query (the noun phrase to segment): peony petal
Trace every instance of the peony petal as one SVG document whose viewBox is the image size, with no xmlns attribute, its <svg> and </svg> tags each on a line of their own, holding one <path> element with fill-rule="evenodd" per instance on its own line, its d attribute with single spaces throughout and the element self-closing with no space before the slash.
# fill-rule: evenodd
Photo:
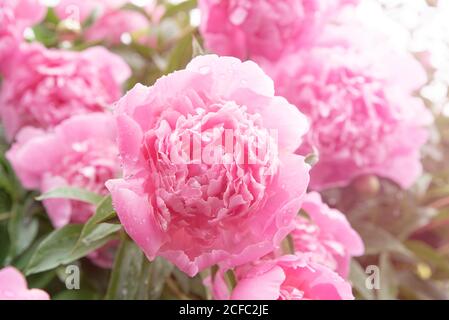
<svg viewBox="0 0 449 320">
<path fill-rule="evenodd" d="M 145 196 L 141 195 L 136 192 L 136 184 L 139 185 L 139 181 L 126 181 L 122 179 L 115 179 L 106 182 L 106 186 L 111 193 L 114 207 L 122 224 L 127 232 L 131 237 L 143 250 L 149 259 L 153 260 L 158 250 L 164 242 L 166 237 L 157 223 L 155 219 L 153 210 Z"/>
<path fill-rule="evenodd" d="M 280 288 L 282 284 L 285 279 L 285 274 L 281 267 L 275 266 L 269 271 L 261 275 L 244 279 L 239 281 L 237 285 L 234 289 L 231 296 L 231 300 L 275 300 L 279 298 L 280 292 Z"/>
</svg>

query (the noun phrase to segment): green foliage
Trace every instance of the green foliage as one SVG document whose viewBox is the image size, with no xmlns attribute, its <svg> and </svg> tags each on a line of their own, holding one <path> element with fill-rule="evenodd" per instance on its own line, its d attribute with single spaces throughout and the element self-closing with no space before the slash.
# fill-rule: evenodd
<svg viewBox="0 0 449 320">
<path fill-rule="evenodd" d="M 143 252 L 139 249 L 135 243 L 125 237 L 124 236 L 116 257 L 111 278 L 106 296 L 106 299 L 133 300 L 134 299 L 143 300 L 160 298 L 166 279 L 171 273 L 173 266 L 162 258 L 157 258 L 151 262 L 146 258 Z"/>
<path fill-rule="evenodd" d="M 67 199 L 76 200 L 89 203 L 95 205 L 99 204 L 103 198 L 99 195 L 81 188 L 71 187 L 61 187 L 56 189 L 49 191 L 37 197 L 36 200 L 43 201 L 41 200 L 63 198 Z"/>
<path fill-rule="evenodd" d="M 70 224 L 54 231 L 47 236 L 40 244 L 32 256 L 25 271 L 27 275 L 49 270 L 53 269 L 61 265 L 68 264 L 103 246 L 110 240 L 114 238 L 114 234 L 122 228 L 119 224 L 100 223 L 88 233 L 81 237 L 81 233 L 83 229 L 83 225 L 77 224 Z"/>
</svg>

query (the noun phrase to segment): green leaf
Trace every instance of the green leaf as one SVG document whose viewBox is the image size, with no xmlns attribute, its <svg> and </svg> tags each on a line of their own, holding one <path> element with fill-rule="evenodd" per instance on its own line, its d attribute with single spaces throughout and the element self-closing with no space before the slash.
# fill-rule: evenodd
<svg viewBox="0 0 449 320">
<path fill-rule="evenodd" d="M 106 299 L 118 300 L 116 299 L 125 300 L 133 299 L 136 294 L 139 284 L 139 280 L 142 264 L 145 258 L 141 250 L 131 241 L 127 239 L 123 239 L 117 252 L 109 285 L 106 295 Z"/>
<path fill-rule="evenodd" d="M 228 287 L 230 293 L 231 292 L 232 292 L 236 286 L 237 284 L 237 282 L 236 277 L 233 270 L 230 269 L 226 271 L 224 275 L 225 281 Z"/>
<path fill-rule="evenodd" d="M 112 202 L 111 196 L 106 196 L 99 202 L 95 213 L 85 224 L 81 233 L 80 240 L 84 238 L 100 223 L 108 220 L 116 216 L 116 214 L 113 207 Z"/>
<path fill-rule="evenodd" d="M 119 300 L 144 299 L 159 299 L 166 279 L 171 273 L 173 266 L 161 258 L 157 258 L 152 262 L 149 261 L 135 243 L 126 238 L 122 240 L 114 265 L 109 285 L 105 299 Z"/>
<path fill-rule="evenodd" d="M 0 268 L 5 265 L 4 262 L 9 252 L 10 248 L 10 243 L 6 225 L 4 224 L 0 224 Z"/>
<path fill-rule="evenodd" d="M 49 7 L 47 11 L 47 14 L 45 18 L 45 22 L 50 23 L 56 25 L 59 23 L 59 18 L 52 7 Z"/>
<path fill-rule="evenodd" d="M 351 282 L 353 287 L 359 294 L 362 299 L 369 300 L 374 300 L 375 298 L 374 291 L 367 288 L 366 283 L 367 275 L 360 264 L 356 260 L 352 259 L 350 265 L 350 269 L 349 278 Z"/>
<path fill-rule="evenodd" d="M 423 280 L 418 277 L 412 273 L 405 271 L 407 272 L 401 272 L 397 274 L 397 278 L 401 289 L 401 293 L 405 292 L 408 293 L 408 298 L 411 299 L 442 300 L 448 300 L 449 296 L 447 292 L 447 289 L 438 284 L 433 281 L 427 280 Z"/>
<path fill-rule="evenodd" d="M 18 269 L 22 271 L 24 271 L 26 268 L 30 260 L 37 248 L 40 244 L 45 238 L 47 236 L 42 236 L 40 237 L 34 241 L 32 245 L 13 261 L 12 260 L 12 265 Z"/>
<path fill-rule="evenodd" d="M 24 191 L 21 186 L 10 164 L 6 158 L 4 154 L 0 153 L 0 188 L 9 195 L 10 199 L 0 199 L 0 202 L 7 200 L 11 203 L 11 200 L 15 200 L 19 199 L 19 197 Z M 4 207 L 6 204 L 1 202 L 0 207 Z M 9 206 L 12 204 L 9 202 Z"/>
<path fill-rule="evenodd" d="M 365 255 L 374 255 L 379 254 L 385 252 L 393 252 L 398 253 L 410 258 L 414 257 L 413 253 L 409 250 L 396 238 L 391 234 L 385 230 L 373 224 L 366 222 L 362 222 L 354 226 L 359 233 L 365 244 Z"/>
<path fill-rule="evenodd" d="M 53 269 L 61 265 L 65 265 L 74 261 L 101 247 L 114 237 L 114 233 L 121 229 L 121 226 L 117 224 L 101 223 L 96 226 L 86 237 L 79 241 L 83 227 L 83 225 L 77 224 L 68 225 L 51 233 L 40 243 L 30 260 L 26 269 L 26 274 L 28 275 Z"/>
<path fill-rule="evenodd" d="M 204 55 L 205 53 L 205 51 L 203 47 L 198 40 L 197 37 L 193 36 L 192 39 L 192 58 L 194 58 L 197 56 Z"/>
<path fill-rule="evenodd" d="M 134 11 L 139 13 L 143 16 L 147 18 L 151 23 L 153 19 L 152 18 L 147 12 L 145 9 L 139 6 L 135 5 L 131 3 L 126 3 L 126 4 L 122 6 L 121 10 L 125 10 Z"/>
<path fill-rule="evenodd" d="M 52 297 L 52 300 L 94 300 L 98 299 L 98 295 L 96 292 L 82 288 L 78 289 L 80 290 L 65 290 L 56 294 L 56 295 Z"/>
<path fill-rule="evenodd" d="M 132 41 L 130 45 L 131 48 L 136 51 L 139 55 L 145 59 L 152 61 L 153 54 L 155 54 L 155 50 L 152 48 L 148 46 L 140 44 L 138 41 Z"/>
<path fill-rule="evenodd" d="M 94 243 L 105 238 L 105 237 L 118 231 L 122 228 L 120 224 L 105 223 L 101 223 L 97 225 L 91 230 L 91 231 L 87 233 L 82 237 L 82 235 L 80 235 L 80 237 L 82 245 L 80 245 L 80 241 L 77 242 L 77 245 L 76 250 L 77 250 L 84 247 L 82 246 L 89 246 Z M 86 249 L 81 249 L 84 250 Z"/>
<path fill-rule="evenodd" d="M 195 0 L 187 0 L 177 4 L 168 4 L 166 7 L 165 13 L 163 17 L 163 19 L 168 18 L 166 17 L 171 17 L 181 12 L 184 12 L 189 11 L 197 7 L 197 1 Z"/>
<path fill-rule="evenodd" d="M 82 239 L 80 233 L 80 237 L 71 251 L 63 262 L 63 264 L 67 264 L 80 258 L 85 256 L 91 252 L 101 247 L 106 244 L 110 240 L 116 236 L 114 234 L 121 230 L 122 226 L 118 224 L 104 223 L 100 223 L 87 234 Z"/>
<path fill-rule="evenodd" d="M 12 202 L 10 197 L 9 194 L 4 189 L 0 189 L 0 214 L 2 213 L 6 213 L 7 211 L 11 209 Z M 4 220 L 5 218 L 2 217 L 8 217 L 3 215 L 2 215 L 0 219 L 0 220 Z"/>
<path fill-rule="evenodd" d="M 53 269 L 64 263 L 72 251 L 78 239 L 82 229 L 82 225 L 74 224 L 67 225 L 60 229 L 54 231 L 47 236 L 40 244 L 32 256 L 26 269 L 26 274 L 28 275 Z"/>
<path fill-rule="evenodd" d="M 391 300 L 396 299 L 399 291 L 398 284 L 394 267 L 391 263 L 389 254 L 385 253 L 382 253 L 379 258 L 380 278 L 380 287 L 378 291 L 378 299 L 383 300 Z"/>
<path fill-rule="evenodd" d="M 447 277 L 449 277 L 449 261 L 442 255 L 432 247 L 420 241 L 409 240 L 405 244 L 418 258 L 427 263 L 436 269 Z"/>
<path fill-rule="evenodd" d="M 35 40 L 42 43 L 43 44 L 48 47 L 52 47 L 56 45 L 58 40 L 55 31 L 48 28 L 46 24 L 40 24 L 33 27 L 34 37 L 35 35 Z"/>
<path fill-rule="evenodd" d="M 46 199 L 61 198 L 76 200 L 92 204 L 97 205 L 102 201 L 103 197 L 97 194 L 86 190 L 81 188 L 71 187 L 63 187 L 51 190 L 43 194 L 35 199 L 41 201 Z"/>
<path fill-rule="evenodd" d="M 159 257 L 151 262 L 145 257 L 142 267 L 141 275 L 140 276 L 141 280 L 141 284 L 137 293 L 135 299 L 144 300 L 157 300 L 161 295 L 165 282 L 166 278 L 170 275 L 173 269 L 173 265 L 166 260 Z"/>
<path fill-rule="evenodd" d="M 177 284 L 182 292 L 187 296 L 193 297 L 193 299 L 208 300 L 212 299 L 208 295 L 207 289 L 203 283 L 203 279 L 210 275 L 206 270 L 202 272 L 204 276 L 203 278 L 201 274 L 197 274 L 194 278 L 190 277 L 183 272 L 178 269 L 179 268 L 174 267 L 173 270 L 172 275 Z"/>
<path fill-rule="evenodd" d="M 45 272 L 39 274 L 35 274 L 30 276 L 27 278 L 28 286 L 31 288 L 38 288 L 43 289 L 55 278 L 56 274 L 57 273 L 53 270 Z"/>
<path fill-rule="evenodd" d="M 176 46 L 172 49 L 165 72 L 167 74 L 171 73 L 177 70 L 183 69 L 188 63 L 190 61 L 193 54 L 192 41 L 193 40 L 192 33 L 189 33 L 183 37 L 178 41 Z"/>
<path fill-rule="evenodd" d="M 10 250 L 8 256 L 10 261 L 17 256 L 24 252 L 31 244 L 37 235 L 39 225 L 38 220 L 27 215 L 33 204 L 33 200 L 29 198 L 23 205 L 15 204 L 11 212 L 11 217 L 8 222 L 8 229 L 10 244 Z"/>
</svg>

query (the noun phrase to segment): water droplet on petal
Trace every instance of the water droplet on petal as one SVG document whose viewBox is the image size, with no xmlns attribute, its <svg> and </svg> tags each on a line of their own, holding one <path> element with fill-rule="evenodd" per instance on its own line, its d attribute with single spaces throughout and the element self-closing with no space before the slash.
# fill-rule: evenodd
<svg viewBox="0 0 449 320">
<path fill-rule="evenodd" d="M 243 23 L 245 20 L 248 14 L 247 10 L 241 7 L 238 7 L 231 13 L 230 18 L 231 23 L 235 25 L 239 25 Z"/>
<path fill-rule="evenodd" d="M 211 70 L 212 69 L 208 66 L 203 66 L 199 68 L 199 72 L 204 75 L 208 74 Z"/>
</svg>

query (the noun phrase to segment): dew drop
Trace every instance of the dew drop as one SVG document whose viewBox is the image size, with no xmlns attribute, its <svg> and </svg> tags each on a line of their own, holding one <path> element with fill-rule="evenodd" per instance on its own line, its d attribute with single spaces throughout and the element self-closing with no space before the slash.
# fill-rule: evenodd
<svg viewBox="0 0 449 320">
<path fill-rule="evenodd" d="M 210 74 L 211 68 L 208 66 L 203 66 L 199 68 L 199 72 L 204 75 L 208 74 L 209 72 Z"/>
<path fill-rule="evenodd" d="M 229 18 L 232 24 L 237 25 L 241 25 L 245 20 L 248 14 L 247 10 L 241 7 L 238 7 L 231 13 L 230 18 Z"/>
<path fill-rule="evenodd" d="M 120 36 L 120 40 L 123 44 L 127 45 L 131 44 L 132 40 L 132 37 L 130 33 L 124 33 Z"/>
</svg>

